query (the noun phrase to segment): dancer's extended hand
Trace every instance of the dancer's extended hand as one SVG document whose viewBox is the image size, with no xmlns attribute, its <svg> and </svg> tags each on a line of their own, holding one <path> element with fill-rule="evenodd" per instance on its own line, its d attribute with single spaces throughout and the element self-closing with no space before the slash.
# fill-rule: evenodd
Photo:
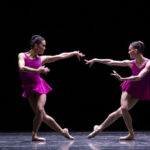
<svg viewBox="0 0 150 150">
<path fill-rule="evenodd" d="M 123 80 L 121 76 L 120 76 L 114 69 L 112 74 L 111 72 L 111 75 L 116 77 L 119 81 L 122 81 Z"/>
<path fill-rule="evenodd" d="M 80 52 L 81 51 L 76 51 L 76 55 L 79 61 L 80 61 L 80 58 L 85 56 L 86 55 Z"/>
<path fill-rule="evenodd" d="M 91 68 L 94 63 L 94 59 L 88 60 L 85 59 L 84 61 L 85 61 L 88 66 L 89 64 L 89 68 L 90 66 Z"/>
</svg>

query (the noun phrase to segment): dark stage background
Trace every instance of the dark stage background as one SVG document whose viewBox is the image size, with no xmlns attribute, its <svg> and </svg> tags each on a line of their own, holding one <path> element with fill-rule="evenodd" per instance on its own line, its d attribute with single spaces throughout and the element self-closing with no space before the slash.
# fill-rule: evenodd
<svg viewBox="0 0 150 150">
<path fill-rule="evenodd" d="M 141 40 L 146 44 L 145 56 L 150 58 L 150 25 L 149 21 L 150 15 L 150 5 L 143 1 L 130 2 L 126 1 L 122 2 L 118 1 L 112 2 L 107 1 L 98 3 L 92 2 L 79 2 L 75 1 L 69 2 L 48 2 L 44 1 L 32 1 L 6 2 L 4 6 L 3 19 L 1 23 L 4 35 L 2 35 L 1 64 L 1 91 L 0 112 L 1 116 L 0 131 L 32 131 L 32 120 L 34 115 L 29 105 L 27 100 L 21 97 L 23 91 L 21 87 L 21 82 L 18 75 L 17 58 L 18 52 L 29 51 L 29 41 L 32 35 L 39 34 L 46 38 L 47 44 L 47 49 L 45 54 L 50 55 L 79 50 L 85 54 L 87 59 L 91 59 L 95 57 L 100 58 L 110 58 L 118 60 L 129 59 L 128 52 L 129 43 L 136 40 Z M 121 93 L 120 82 L 110 75 L 113 69 L 117 71 L 123 76 L 129 76 L 131 72 L 129 68 L 114 67 L 110 67 L 100 64 L 96 64 L 90 69 L 84 62 L 84 58 L 79 62 L 76 57 L 67 59 L 46 65 L 52 70 L 47 76 L 41 75 L 54 90 L 47 95 L 47 102 L 45 108 L 48 114 L 54 118 L 62 127 L 67 127 L 73 131 L 83 131 L 92 130 L 94 124 L 100 124 L 109 114 L 120 106 L 120 97 Z M 150 112 L 150 102 L 146 101 L 141 101 L 130 111 L 133 118 L 134 130 L 150 130 L 149 116 Z M 121 119 L 105 130 L 126 130 L 123 120 Z M 42 124 L 40 131 L 51 131 L 46 125 Z"/>
</svg>

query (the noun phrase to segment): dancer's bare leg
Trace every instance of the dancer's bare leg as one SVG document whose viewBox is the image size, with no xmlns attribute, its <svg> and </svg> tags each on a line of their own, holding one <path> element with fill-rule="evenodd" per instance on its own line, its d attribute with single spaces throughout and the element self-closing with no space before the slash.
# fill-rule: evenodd
<svg viewBox="0 0 150 150">
<path fill-rule="evenodd" d="M 121 106 L 118 110 L 110 114 L 106 119 L 101 125 L 95 125 L 93 131 L 94 132 L 91 132 L 88 136 L 88 138 L 91 138 L 95 136 L 104 129 L 110 125 L 114 122 L 119 118 L 124 115 L 122 113 L 122 108 Z M 134 98 L 133 98 L 129 101 L 130 102 L 126 104 L 128 105 L 128 110 L 132 108 L 137 102 L 138 100 Z M 121 104 L 123 104 L 122 102 Z"/>
<path fill-rule="evenodd" d="M 101 125 L 95 125 L 93 131 L 94 132 L 91 132 L 88 136 L 88 138 L 93 138 L 95 136 L 104 129 L 110 125 L 114 122 L 120 117 L 121 117 L 122 114 L 121 109 L 120 107 L 118 110 L 110 114 L 106 119 Z"/>
<path fill-rule="evenodd" d="M 45 110 L 43 108 L 43 120 L 41 120 L 49 126 L 49 127 L 58 132 L 59 132 L 64 136 L 69 139 L 73 140 L 74 139 L 69 133 L 68 129 L 64 128 L 63 130 L 53 118 L 46 114 Z M 30 101 L 30 104 L 34 112 L 35 112 L 36 106 L 36 102 L 35 104 L 36 100 L 35 97 L 32 96 L 32 101 Z M 46 95 L 44 94 L 41 95 L 45 95 L 45 99 L 46 99 Z"/>
<path fill-rule="evenodd" d="M 127 128 L 129 132 L 129 133 L 128 135 L 124 137 L 120 137 L 120 140 L 133 140 L 134 138 L 134 132 L 132 124 L 132 119 L 128 111 L 129 110 L 129 106 L 132 104 L 133 107 L 138 101 L 139 100 L 135 98 L 126 92 L 122 92 L 121 101 L 121 105 L 122 115 Z"/>
<path fill-rule="evenodd" d="M 34 95 L 36 94 L 31 94 L 29 98 L 28 98 L 31 105 L 34 105 L 34 108 L 35 116 L 33 120 L 33 126 L 32 137 L 32 141 L 43 141 L 46 139 L 44 138 L 38 137 L 37 134 L 41 124 L 43 120 L 43 116 L 44 108 L 46 101 L 46 96 L 43 94 L 39 95 L 39 94 Z"/>
<path fill-rule="evenodd" d="M 45 123 L 51 128 L 56 131 L 60 133 L 67 138 L 73 140 L 74 139 L 69 133 L 68 129 L 66 128 L 62 129 L 56 121 L 51 117 L 45 113 L 44 114 L 43 122 Z"/>
</svg>

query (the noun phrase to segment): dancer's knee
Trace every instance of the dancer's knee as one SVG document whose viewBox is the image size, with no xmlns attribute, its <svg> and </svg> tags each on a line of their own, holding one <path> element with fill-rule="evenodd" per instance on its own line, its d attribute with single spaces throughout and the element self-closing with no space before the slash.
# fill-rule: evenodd
<svg viewBox="0 0 150 150">
<path fill-rule="evenodd" d="M 127 112 L 128 111 L 128 107 L 126 106 L 121 106 L 121 109 L 122 113 Z"/>
<path fill-rule="evenodd" d="M 119 109 L 115 111 L 114 114 L 115 116 L 119 118 L 120 117 L 122 117 L 122 113 L 121 109 Z"/>
<path fill-rule="evenodd" d="M 36 115 L 37 115 L 43 118 L 44 116 L 44 108 L 38 108 L 36 111 Z"/>
</svg>

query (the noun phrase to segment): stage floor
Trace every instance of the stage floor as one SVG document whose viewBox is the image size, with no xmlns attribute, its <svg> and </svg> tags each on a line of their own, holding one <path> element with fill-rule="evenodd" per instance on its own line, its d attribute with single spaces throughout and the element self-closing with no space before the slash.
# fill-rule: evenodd
<svg viewBox="0 0 150 150">
<path fill-rule="evenodd" d="M 88 140 L 87 135 L 91 132 L 71 132 L 71 133 L 75 138 L 75 140 L 71 141 L 65 138 L 58 133 L 54 132 L 39 132 L 39 134 L 38 135 L 46 138 L 46 142 L 32 142 L 31 139 L 31 133 L 27 132 L 0 132 L 0 150 L 51 150 L 150 150 L 150 132 L 146 131 L 140 132 L 135 132 L 135 138 L 137 138 L 133 141 L 120 141 L 119 138 L 121 136 L 127 135 L 127 132 L 120 132 L 116 131 L 110 132 L 103 131 L 102 133 L 98 134 L 95 138 L 89 139 Z"/>
</svg>

